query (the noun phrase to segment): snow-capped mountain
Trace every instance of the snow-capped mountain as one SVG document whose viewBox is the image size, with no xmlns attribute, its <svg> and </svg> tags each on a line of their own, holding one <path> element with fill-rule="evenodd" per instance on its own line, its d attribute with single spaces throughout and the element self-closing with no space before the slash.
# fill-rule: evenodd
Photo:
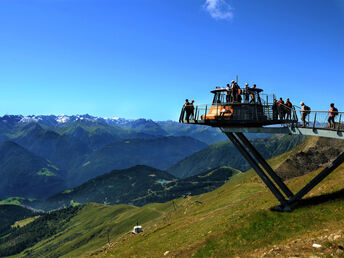
<svg viewBox="0 0 344 258">
<path fill-rule="evenodd" d="M 49 124 L 53 125 L 66 124 L 81 120 L 85 121 L 94 122 L 104 122 L 115 125 L 130 123 L 132 120 L 117 117 L 109 118 L 105 118 L 93 116 L 87 114 L 83 115 L 72 115 L 70 116 L 62 114 L 63 115 L 31 115 L 27 116 L 19 115 L 5 115 L 2 117 L 0 117 L 0 121 L 5 122 L 29 123 L 36 122 L 40 122 L 44 124 Z"/>
<path fill-rule="evenodd" d="M 89 130 L 98 130 L 98 134 L 103 131 L 104 135 L 116 131 L 120 134 L 131 133 L 140 133 L 144 135 L 163 136 L 189 136 L 209 144 L 226 139 L 219 130 L 215 128 L 181 124 L 174 121 L 154 121 L 150 119 L 128 119 L 116 117 L 98 117 L 87 114 L 81 115 L 31 115 L 27 116 L 19 115 L 5 115 L 0 118 L 0 140 L 5 140 L 7 132 L 18 126 L 23 127 L 29 126 L 33 123 L 37 123 L 42 128 L 64 134 L 71 131 L 75 133 L 84 131 L 84 129 L 93 128 Z"/>
</svg>

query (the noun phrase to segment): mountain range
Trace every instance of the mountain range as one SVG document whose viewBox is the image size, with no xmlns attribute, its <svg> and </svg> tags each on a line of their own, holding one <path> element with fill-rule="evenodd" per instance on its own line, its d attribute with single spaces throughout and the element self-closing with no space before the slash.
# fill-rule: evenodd
<svg viewBox="0 0 344 258">
<path fill-rule="evenodd" d="M 126 170 L 139 165 L 144 165 L 168 174 L 171 178 L 189 178 L 223 166 L 246 171 L 249 167 L 228 141 L 207 145 L 216 141 L 224 139 L 224 135 L 217 129 L 204 126 L 186 125 L 171 121 L 163 121 L 157 122 L 145 119 L 131 120 L 116 118 L 99 118 L 88 115 L 64 116 L 17 116 L 13 115 L 0 117 L 0 137 L 2 144 L 0 148 L 0 168 L 0 175 L 2 179 L 0 183 L 0 199 L 5 199 L 9 197 L 17 197 L 43 200 L 69 189 L 75 189 L 79 186 L 84 189 L 86 184 L 91 180 L 115 170 Z M 256 138 L 252 140 L 259 149 L 265 149 L 264 156 L 267 158 L 289 150 L 303 139 L 293 138 L 272 136 L 265 138 Z M 143 198 L 138 202 L 133 196 L 114 199 L 109 198 L 110 191 L 104 190 L 106 194 L 91 200 L 104 203 L 103 198 L 111 199 L 111 203 L 134 203 L 141 206 L 150 200 L 161 201 L 177 196 L 172 191 L 155 189 L 154 192 L 159 192 L 159 198 L 148 199 L 147 194 L 137 194 Z M 72 201 L 85 203 L 89 198 L 85 195 L 77 201 L 74 197 L 75 191 L 70 198 L 62 198 L 55 207 L 66 205 Z M 188 192 L 192 192 L 189 185 L 180 181 L 170 189 L 180 188 L 179 192 L 183 192 L 180 186 L 184 187 Z M 199 187 L 204 191 L 220 184 L 215 180 L 209 179 L 209 187 Z M 146 178 L 141 182 L 148 187 L 150 181 Z M 165 197 L 161 192 L 168 192 Z M 112 192 L 114 196 L 119 192 Z M 136 181 L 141 177 L 136 176 Z M 112 181 L 113 186 L 117 183 Z"/>
<path fill-rule="evenodd" d="M 0 174 L 2 178 L 0 185 L 0 199 L 15 195 L 28 198 L 46 198 L 53 192 L 57 193 L 65 187 L 74 187 L 92 178 L 116 169 L 123 169 L 138 165 L 147 165 L 162 169 L 166 169 L 185 157 L 206 147 L 206 144 L 184 133 L 168 133 L 152 120 L 141 119 L 137 120 L 111 119 L 98 118 L 87 115 L 79 116 L 7 116 L 0 117 L 0 140 L 7 143 L 1 147 L 3 152 L 8 152 L 0 161 Z M 44 177 L 44 183 L 34 178 L 41 169 L 48 171 L 55 176 Z M 29 186 L 32 182 L 37 182 L 40 187 Z M 23 187 L 17 187 L 25 180 L 28 184 Z M 33 193 L 30 189 L 36 189 Z M 46 187 L 48 191 L 42 190 Z M 21 189 L 16 191 L 10 189 Z M 13 150 L 16 148 L 22 151 Z M 12 184 L 15 180 L 16 184 Z"/>
<path fill-rule="evenodd" d="M 276 212 L 269 210 L 279 203 L 253 170 L 230 175 L 230 180 L 215 190 L 201 195 L 185 195 L 164 203 L 152 203 L 139 207 L 124 204 L 114 205 L 91 203 L 49 212 L 39 217 L 32 213 L 31 218 L 15 222 L 11 221 L 7 222 L 18 226 L 11 229 L 0 235 L 0 256 L 57 257 L 64 256 L 73 257 L 86 256 L 109 257 L 158 257 L 165 256 L 182 257 L 186 256 L 207 257 L 253 257 L 274 256 L 289 257 L 293 256 L 304 257 L 318 256 L 339 257 L 343 254 L 344 233 L 342 229 L 344 206 L 343 175 L 343 164 L 311 191 L 293 212 Z M 309 174 L 291 178 L 286 183 L 291 190 L 297 191 L 314 177 L 336 152 L 335 148 L 342 149 L 342 143 L 309 137 L 295 148 L 286 153 L 271 158 L 268 162 L 277 172 L 279 167 L 286 162 L 294 162 L 300 165 L 299 170 Z M 125 184 L 133 183 L 129 176 L 135 174 L 134 170 L 115 171 L 97 178 L 78 188 L 64 194 L 78 193 L 82 194 L 90 191 L 91 195 L 104 196 L 100 189 L 106 186 L 116 185 L 118 177 L 122 177 Z M 143 232 L 139 234 L 131 234 L 132 228 L 138 224 L 142 226 Z M 158 177 L 169 176 L 165 173 L 159 174 L 155 171 L 156 178 L 152 176 L 152 182 L 155 186 Z M 148 176 L 152 174 L 152 168 L 142 167 Z M 208 177 L 217 172 L 195 176 L 200 180 L 204 176 Z M 192 177 L 188 179 L 190 186 L 198 179 Z M 291 166 L 288 173 L 293 177 L 295 168 Z M 315 159 L 307 159 L 314 152 Z M 170 183 L 164 182 L 166 186 L 176 180 L 172 178 Z M 219 171 L 218 176 L 222 175 L 224 171 Z M 301 160 L 298 155 L 306 158 Z M 324 158 L 319 154 L 326 154 Z"/>
</svg>

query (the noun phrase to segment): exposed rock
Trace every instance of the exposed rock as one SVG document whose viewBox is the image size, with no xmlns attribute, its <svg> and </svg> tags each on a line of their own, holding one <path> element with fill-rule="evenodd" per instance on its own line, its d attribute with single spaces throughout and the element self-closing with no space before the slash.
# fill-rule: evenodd
<svg viewBox="0 0 344 258">
<path fill-rule="evenodd" d="M 280 177 L 285 180 L 294 177 L 303 175 L 320 168 L 326 166 L 336 158 L 341 152 L 344 147 L 344 141 L 335 139 L 328 139 L 319 137 L 317 138 L 313 138 L 307 139 L 308 145 L 303 148 L 300 152 L 292 155 L 278 166 L 276 170 Z"/>
<path fill-rule="evenodd" d="M 312 247 L 316 248 L 320 248 L 323 247 L 319 244 L 314 243 L 312 246 Z"/>
</svg>

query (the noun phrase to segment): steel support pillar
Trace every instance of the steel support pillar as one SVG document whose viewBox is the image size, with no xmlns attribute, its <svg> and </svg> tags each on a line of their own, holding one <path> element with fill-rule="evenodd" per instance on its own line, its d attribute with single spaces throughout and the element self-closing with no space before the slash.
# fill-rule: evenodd
<svg viewBox="0 0 344 258">
<path fill-rule="evenodd" d="M 256 149 L 242 133 L 224 132 L 230 140 L 252 167 L 265 184 L 278 200 L 282 204 L 274 208 L 274 210 L 283 211 L 291 211 L 292 207 L 296 206 L 298 202 L 304 196 L 316 186 L 325 178 L 335 170 L 339 166 L 344 162 L 344 152 L 337 157 L 330 165 L 323 170 L 316 176 L 305 186 L 297 193 L 294 195 L 290 190 L 283 182 L 281 178 L 280 178 Z M 282 192 L 277 188 L 279 187 L 282 191 Z M 285 195 L 288 198 L 286 200 Z M 260 167 L 262 166 L 264 170 Z M 271 179 L 267 176 L 269 175 Z"/>
</svg>

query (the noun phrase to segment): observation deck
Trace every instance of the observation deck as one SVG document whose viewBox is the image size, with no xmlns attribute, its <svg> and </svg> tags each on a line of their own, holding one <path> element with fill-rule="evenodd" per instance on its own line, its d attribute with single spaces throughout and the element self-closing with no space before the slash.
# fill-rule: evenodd
<svg viewBox="0 0 344 258">
<path fill-rule="evenodd" d="M 326 177 L 344 162 L 344 151 L 307 184 L 295 194 L 292 192 L 245 136 L 244 133 L 266 133 L 315 136 L 331 138 L 344 139 L 344 125 L 342 122 L 342 117 L 344 120 L 344 113 L 336 111 L 333 118 L 334 122 L 330 127 L 328 122 L 329 115 L 333 116 L 334 112 L 324 111 L 320 111 L 302 110 L 296 106 L 278 103 L 274 96 L 269 98 L 269 96 L 262 93 L 262 89 L 245 87 L 242 91 L 240 88 L 224 88 L 218 87 L 210 93 L 214 94 L 213 100 L 211 104 L 202 104 L 194 105 L 190 103 L 185 103 L 181 111 L 179 122 L 188 124 L 205 125 L 220 128 L 252 167 L 280 203 L 274 210 L 283 211 L 291 211 L 305 195 L 321 182 Z M 298 118 L 298 113 L 302 117 L 300 122 Z"/>
<path fill-rule="evenodd" d="M 255 88 L 247 91 L 243 90 L 240 94 L 240 101 L 233 101 L 233 95 L 232 90 L 228 90 L 224 88 L 219 88 L 210 92 L 214 94 L 213 102 L 209 104 L 184 105 L 181 111 L 179 121 L 181 123 L 205 125 L 214 127 L 218 127 L 224 132 L 259 133 L 271 133 L 296 135 L 315 136 L 331 138 L 344 139 L 344 125 L 342 119 L 344 119 L 344 112 L 336 112 L 334 128 L 328 126 L 329 111 L 307 111 L 306 122 L 305 126 L 299 119 L 298 115 L 302 115 L 303 111 L 297 106 L 288 107 L 287 105 L 273 102 L 274 96 L 270 96 L 266 94 L 262 94 L 262 89 Z"/>
</svg>

